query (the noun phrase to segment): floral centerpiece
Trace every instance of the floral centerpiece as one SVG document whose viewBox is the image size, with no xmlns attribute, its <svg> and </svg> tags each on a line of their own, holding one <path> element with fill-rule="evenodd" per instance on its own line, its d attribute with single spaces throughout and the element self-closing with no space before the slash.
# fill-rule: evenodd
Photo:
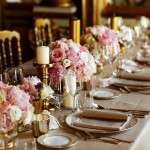
<svg viewBox="0 0 150 150">
<path fill-rule="evenodd" d="M 0 117 L 0 126 L 5 128 L 9 128 L 10 127 L 12 123 L 18 122 L 22 122 L 23 120 L 23 124 L 29 124 L 32 118 L 32 114 L 34 109 L 30 102 L 29 101 L 30 97 L 28 93 L 26 93 L 18 87 L 16 86 L 7 85 L 0 81 Z"/>
<path fill-rule="evenodd" d="M 97 58 L 101 55 L 102 51 L 103 48 L 107 48 L 111 57 L 115 57 L 119 52 L 120 49 L 119 48 L 118 36 L 117 35 L 113 30 L 105 26 L 101 25 L 97 25 L 97 26 L 90 27 L 86 27 L 84 32 L 82 36 L 81 37 L 81 44 L 83 45 L 87 44 L 86 45 L 89 49 L 89 50 L 95 58 Z"/>
<path fill-rule="evenodd" d="M 52 97 L 53 97 L 52 94 L 53 96 L 53 91 L 50 86 L 47 85 L 42 82 L 41 81 L 40 79 L 35 76 L 31 76 L 33 77 L 29 77 L 23 78 L 19 85 L 18 85 L 20 89 L 24 90 L 24 91 L 30 95 L 30 100 L 29 98 L 30 104 L 31 102 L 34 107 L 35 108 L 34 113 L 41 113 L 43 108 L 43 100 L 49 99 L 48 100 Z"/>
<path fill-rule="evenodd" d="M 0 122 L 0 126 L 5 127 L 7 127 L 11 125 L 11 123 L 16 122 L 23 122 L 23 125 L 30 124 L 31 120 L 32 120 L 32 116 L 34 112 L 34 108 L 32 104 L 33 101 L 37 100 L 42 99 L 42 100 L 50 96 L 52 96 L 53 92 L 51 88 L 43 83 L 35 76 L 31 76 L 33 77 L 24 77 L 20 84 L 16 85 L 16 86 L 4 84 L 4 83 L 0 81 Z"/>
<path fill-rule="evenodd" d="M 41 80 L 35 76 L 31 76 L 33 77 L 27 77 L 23 78 L 19 85 L 18 85 L 20 89 L 24 90 L 24 91 L 30 95 L 30 102 L 31 102 L 41 99 L 43 100 L 47 98 L 47 97 L 51 97 L 53 95 L 53 91 L 50 86 L 45 85 L 42 81 L 41 83 Z"/>
<path fill-rule="evenodd" d="M 80 71 L 80 75 L 85 82 L 90 80 L 92 75 L 92 74 L 96 72 L 96 67 L 93 56 L 91 55 L 87 49 L 79 44 L 72 41 L 71 39 L 67 40 L 66 38 L 62 38 L 62 39 L 50 43 L 49 45 L 51 53 L 50 54 L 50 62 L 53 63 L 53 67 L 49 69 L 49 73 L 51 77 L 53 77 L 55 81 L 58 81 L 60 76 L 64 76 L 64 75 L 68 70 L 74 72 L 78 78 L 79 73 Z"/>
<path fill-rule="evenodd" d="M 51 78 L 56 86 L 57 82 L 61 83 L 63 77 L 65 76 L 64 83 L 64 88 L 60 88 L 65 90 L 63 91 L 65 96 L 63 100 L 65 108 L 66 107 L 74 108 L 75 106 L 75 102 L 73 98 L 73 94 L 70 93 L 76 93 L 77 83 L 82 83 L 80 82 L 81 80 L 85 83 L 84 85 L 90 80 L 92 75 L 96 72 L 96 65 L 94 59 L 94 58 L 87 49 L 88 48 L 84 47 L 77 43 L 73 42 L 73 40 L 69 39 L 69 40 L 65 38 L 61 38 L 61 39 L 54 42 L 52 42 L 49 44 L 50 50 L 50 61 L 53 65 L 53 67 L 49 68 L 49 77 L 51 82 Z M 71 89 L 70 87 L 69 85 L 71 85 Z"/>
</svg>

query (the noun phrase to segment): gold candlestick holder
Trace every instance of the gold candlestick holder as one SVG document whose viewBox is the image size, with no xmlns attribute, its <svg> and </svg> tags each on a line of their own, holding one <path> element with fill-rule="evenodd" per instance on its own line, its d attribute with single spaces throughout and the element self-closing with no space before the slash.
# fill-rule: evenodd
<svg viewBox="0 0 150 150">
<path fill-rule="evenodd" d="M 54 66 L 52 65 L 54 64 L 38 64 L 35 62 L 34 61 L 33 66 L 36 67 L 37 72 L 37 76 L 40 80 L 41 79 L 42 82 L 47 85 L 49 84 L 49 78 L 48 69 Z"/>
<path fill-rule="evenodd" d="M 36 67 L 37 72 L 37 76 L 44 84 L 49 85 L 49 76 L 48 69 L 54 66 L 52 65 L 54 64 L 38 64 L 35 62 L 33 62 L 33 66 Z M 38 100 L 33 102 L 33 104 L 35 108 L 35 114 L 41 113 L 43 109 L 44 110 L 49 110 L 49 105 L 50 103 L 49 98 L 48 100 L 47 98 L 43 100 L 41 99 Z"/>
</svg>

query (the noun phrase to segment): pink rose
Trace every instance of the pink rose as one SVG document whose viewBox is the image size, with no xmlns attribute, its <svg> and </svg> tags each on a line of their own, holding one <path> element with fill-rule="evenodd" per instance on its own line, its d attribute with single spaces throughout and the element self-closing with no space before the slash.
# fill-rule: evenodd
<svg viewBox="0 0 150 150">
<path fill-rule="evenodd" d="M 64 57 L 65 59 L 65 53 L 61 48 L 57 48 L 57 49 L 52 50 L 50 57 L 50 61 L 52 62 L 56 62 L 61 61 Z"/>
</svg>

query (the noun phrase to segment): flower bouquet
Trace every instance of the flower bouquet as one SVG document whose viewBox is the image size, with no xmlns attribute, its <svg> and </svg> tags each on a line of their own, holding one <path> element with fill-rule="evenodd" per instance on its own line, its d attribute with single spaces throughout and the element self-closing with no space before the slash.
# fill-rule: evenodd
<svg viewBox="0 0 150 150">
<path fill-rule="evenodd" d="M 120 48 L 118 39 L 118 35 L 111 29 L 105 26 L 101 25 L 96 25 L 98 26 L 89 27 L 85 28 L 85 32 L 82 34 L 81 39 L 81 43 L 86 47 L 87 47 L 90 52 L 94 57 L 97 67 L 97 73 L 101 73 L 104 68 L 107 68 L 104 66 L 111 64 L 117 55 L 120 51 Z"/>
<path fill-rule="evenodd" d="M 54 79 L 56 82 L 58 81 L 60 76 L 62 77 L 64 76 L 66 72 L 71 71 L 75 73 L 78 78 L 79 72 L 82 77 L 83 81 L 89 81 L 91 78 L 92 74 L 96 72 L 96 67 L 93 56 L 92 56 L 86 48 L 72 41 L 71 39 L 69 40 L 68 40 L 64 38 L 61 39 L 50 43 L 49 46 L 51 51 L 50 54 L 50 62 L 53 63 L 53 68 L 52 66 L 49 70 L 49 75 L 54 78 Z"/>
<path fill-rule="evenodd" d="M 35 109 L 35 113 L 41 113 L 42 111 L 43 104 L 43 100 L 48 99 L 50 99 L 52 97 L 53 93 L 53 91 L 50 86 L 45 85 L 40 79 L 35 76 L 31 76 L 33 77 L 29 77 L 23 78 L 19 85 L 18 85 L 20 89 L 24 90 L 24 91 L 30 95 L 30 100 L 29 98 L 30 103 L 32 103 Z"/>
<path fill-rule="evenodd" d="M 17 86 L 15 86 L 4 84 L 1 80 L 0 83 L 0 137 L 2 137 L 4 145 L 0 145 L 0 150 L 3 146 L 4 149 L 9 148 L 16 145 L 15 144 L 18 130 L 19 131 L 23 131 L 21 126 L 21 128 L 20 129 L 20 125 L 24 126 L 24 130 L 26 127 L 26 130 L 30 128 L 29 127 L 31 122 L 34 109 L 32 105 L 29 100 L 30 98 L 29 94 L 22 90 Z"/>
<path fill-rule="evenodd" d="M 52 42 L 49 44 L 50 50 L 50 61 L 53 65 L 53 67 L 49 68 L 49 76 L 50 80 L 53 79 L 53 82 L 57 83 L 63 80 L 63 79 L 65 75 L 65 80 L 72 78 L 71 83 L 74 87 L 72 87 L 72 90 L 77 88 L 77 82 L 78 84 L 81 80 L 82 78 L 82 82 L 86 82 L 90 80 L 93 73 L 96 73 L 96 65 L 94 59 L 94 58 L 87 49 L 79 44 L 74 42 L 70 39 L 68 40 L 65 38 L 61 38 L 61 39 L 54 42 Z M 66 92 L 65 100 L 64 101 L 66 107 L 71 107 L 66 105 L 71 105 L 66 103 L 69 101 L 71 101 L 71 97 L 69 92 Z M 65 81 L 65 85 L 66 84 L 69 82 Z M 67 78 L 67 75 L 69 75 L 69 78 Z M 66 90 L 69 88 L 65 87 Z"/>
<path fill-rule="evenodd" d="M 120 49 L 119 48 L 118 36 L 117 35 L 114 31 L 107 27 L 102 25 L 96 25 L 98 26 L 89 27 L 85 28 L 85 31 L 81 37 L 81 43 L 87 47 L 88 47 L 89 51 L 91 52 L 95 59 L 99 59 L 99 58 L 103 51 L 101 51 L 105 48 L 107 50 L 106 52 L 109 56 L 109 57 L 113 58 L 114 57 L 118 54 Z"/>
<path fill-rule="evenodd" d="M 32 118 L 32 114 L 34 109 L 29 100 L 30 98 L 29 94 L 27 93 L 26 93 L 18 87 L 16 86 L 10 86 L 1 82 L 0 83 L 0 118 L 0 126 L 5 128 L 9 128 L 10 127 L 12 123 L 19 122 L 23 122 L 24 126 L 25 124 L 29 124 Z"/>
</svg>

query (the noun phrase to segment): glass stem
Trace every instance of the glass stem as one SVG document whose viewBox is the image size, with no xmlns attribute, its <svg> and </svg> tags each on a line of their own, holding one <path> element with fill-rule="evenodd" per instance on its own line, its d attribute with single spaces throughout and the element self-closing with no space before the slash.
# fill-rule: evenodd
<svg viewBox="0 0 150 150">
<path fill-rule="evenodd" d="M 73 98 L 73 108 L 72 112 L 74 113 L 76 110 L 76 95 L 74 95 Z"/>
<path fill-rule="evenodd" d="M 58 113 L 58 119 L 62 120 L 61 119 L 61 114 L 60 116 L 61 109 L 60 111 L 61 107 L 61 103 L 59 101 L 58 103 L 58 108 L 59 106 L 58 110 L 59 108 Z"/>
</svg>

